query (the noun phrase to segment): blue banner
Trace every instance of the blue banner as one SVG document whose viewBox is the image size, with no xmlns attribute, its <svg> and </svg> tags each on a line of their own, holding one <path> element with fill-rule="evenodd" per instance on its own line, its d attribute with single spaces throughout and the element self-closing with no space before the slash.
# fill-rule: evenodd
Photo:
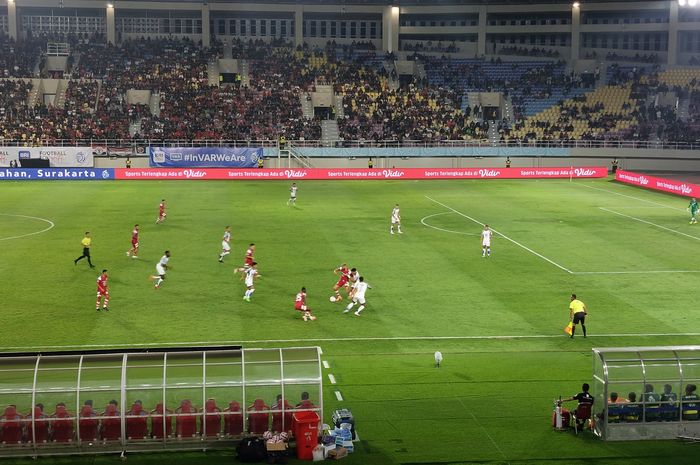
<svg viewBox="0 0 700 465">
<path fill-rule="evenodd" d="M 113 168 L 11 168 L 0 168 L 0 181 L 9 180 L 71 180 L 111 180 L 115 179 L 115 172 Z"/>
<path fill-rule="evenodd" d="M 252 168 L 257 166 L 257 162 L 263 155 L 263 148 L 202 147 L 198 148 L 180 147 L 149 147 L 150 167 L 169 167 L 214 168 L 218 167 L 227 168 Z"/>
</svg>

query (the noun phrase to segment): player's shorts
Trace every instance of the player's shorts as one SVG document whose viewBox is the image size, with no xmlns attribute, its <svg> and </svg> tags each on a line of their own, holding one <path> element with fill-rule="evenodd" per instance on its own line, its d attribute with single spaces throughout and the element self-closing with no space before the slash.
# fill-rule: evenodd
<svg viewBox="0 0 700 465">
<path fill-rule="evenodd" d="M 482 246 L 489 247 L 490 247 L 490 240 L 488 241 L 482 241 Z"/>
<path fill-rule="evenodd" d="M 158 275 L 162 276 L 166 274 L 166 270 L 161 264 L 157 264 L 156 266 L 156 270 Z"/>
<path fill-rule="evenodd" d="M 231 249 L 230 244 L 226 241 L 222 241 L 222 249 L 225 251 L 230 251 Z"/>
<path fill-rule="evenodd" d="M 308 309 L 309 308 L 305 305 L 295 305 L 295 310 L 302 311 L 307 311 Z"/>
<path fill-rule="evenodd" d="M 97 291 L 97 297 L 109 297 L 109 293 L 108 291 L 102 292 L 101 291 Z"/>
<path fill-rule="evenodd" d="M 253 279 L 252 278 L 248 278 L 246 277 L 245 281 L 245 285 L 248 287 L 253 287 L 254 283 Z"/>
<path fill-rule="evenodd" d="M 366 304 L 365 303 L 365 299 L 363 295 L 362 297 L 353 297 L 353 301 L 354 303 L 358 303 L 362 305 Z"/>
<path fill-rule="evenodd" d="M 348 278 L 341 278 L 335 285 L 335 287 L 339 288 L 343 287 L 347 285 L 349 281 Z"/>
<path fill-rule="evenodd" d="M 133 241 L 133 239 L 131 243 L 133 248 L 138 248 L 138 245 L 139 247 L 138 241 Z"/>
<path fill-rule="evenodd" d="M 391 224 L 399 224 L 400 222 L 400 220 L 396 218 L 393 218 L 392 216 L 391 220 Z"/>
<path fill-rule="evenodd" d="M 585 319 L 586 313 L 582 312 L 578 312 L 574 314 L 573 319 L 573 324 L 579 324 L 577 323 L 585 324 Z"/>
</svg>

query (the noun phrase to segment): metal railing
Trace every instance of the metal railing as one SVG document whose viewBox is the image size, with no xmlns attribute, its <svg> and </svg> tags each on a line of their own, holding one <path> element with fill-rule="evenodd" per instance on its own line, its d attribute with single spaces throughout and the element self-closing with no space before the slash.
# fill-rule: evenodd
<svg viewBox="0 0 700 465">
<path fill-rule="evenodd" d="M 430 141 L 408 140 L 384 140 L 380 141 L 364 140 L 344 140 L 332 141 L 308 140 L 286 141 L 291 146 L 297 148 L 473 148 L 477 147 L 487 148 L 552 148 L 629 149 L 680 150 L 700 150 L 700 141 L 690 142 L 635 141 L 617 140 L 588 140 L 560 141 L 544 140 L 496 142 L 485 140 L 450 140 Z M 186 139 L 57 139 L 43 140 L 38 143 L 29 143 L 23 140 L 14 140 L 0 139 L 0 147 L 47 146 L 92 146 L 99 155 L 99 149 L 132 148 L 134 153 L 143 153 L 148 146 L 183 147 L 250 147 L 279 148 L 279 143 L 275 140 Z"/>
</svg>

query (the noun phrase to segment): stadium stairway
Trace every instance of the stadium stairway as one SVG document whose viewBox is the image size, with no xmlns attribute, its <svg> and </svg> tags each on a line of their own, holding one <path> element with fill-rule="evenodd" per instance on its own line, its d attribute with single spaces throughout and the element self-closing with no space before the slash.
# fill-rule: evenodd
<svg viewBox="0 0 700 465">
<path fill-rule="evenodd" d="M 246 87 L 250 85 L 250 69 L 249 64 L 247 60 L 239 60 L 240 71 L 241 79 L 241 85 Z"/>
<path fill-rule="evenodd" d="M 132 137 L 137 134 L 141 134 L 141 126 L 142 118 L 140 118 L 134 122 L 129 123 L 129 133 Z"/>
<path fill-rule="evenodd" d="M 32 108 L 40 104 L 40 100 L 43 93 L 43 87 L 41 79 L 33 78 L 35 79 L 31 79 L 32 83 L 32 88 L 29 94 L 27 103 L 30 108 Z"/>
<path fill-rule="evenodd" d="M 679 101 L 677 111 L 677 115 L 680 120 L 686 122 L 690 119 L 690 96 L 683 96 Z"/>
<path fill-rule="evenodd" d="M 160 93 L 156 92 L 152 92 L 149 99 L 149 103 L 150 113 L 155 116 L 160 116 L 160 107 L 161 97 Z M 139 132 L 140 130 L 140 119 L 139 121 Z"/>
<path fill-rule="evenodd" d="M 335 120 L 325 120 L 321 122 L 322 135 L 321 136 L 322 145 L 328 147 L 333 146 L 335 142 L 340 139 L 340 133 L 337 121 Z"/>
<path fill-rule="evenodd" d="M 513 110 L 512 100 L 510 95 L 506 95 L 504 99 L 504 108 L 503 117 L 509 121 L 514 121 L 515 117 Z"/>
<path fill-rule="evenodd" d="M 312 101 L 306 99 L 306 94 L 303 93 L 299 95 L 299 99 L 301 104 L 302 112 L 303 117 L 307 119 L 312 119 L 314 115 L 314 111 Z"/>
<path fill-rule="evenodd" d="M 220 72 L 217 58 L 208 62 L 207 66 L 207 70 L 208 84 L 211 86 L 219 87 L 219 78 Z"/>
<path fill-rule="evenodd" d="M 335 114 L 337 119 L 344 118 L 345 116 L 345 111 L 343 103 L 343 95 L 341 94 L 334 94 L 333 99 L 333 104 L 335 112 Z"/>
<path fill-rule="evenodd" d="M 54 102 L 53 106 L 58 109 L 65 109 L 66 94 L 67 88 L 68 90 L 69 80 L 67 79 L 59 79 L 56 89 L 56 93 L 54 98 Z"/>
</svg>

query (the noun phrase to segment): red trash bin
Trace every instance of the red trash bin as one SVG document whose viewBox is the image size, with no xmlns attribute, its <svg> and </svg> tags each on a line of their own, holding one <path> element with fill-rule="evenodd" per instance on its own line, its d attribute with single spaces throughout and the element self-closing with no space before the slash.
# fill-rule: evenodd
<svg viewBox="0 0 700 465">
<path fill-rule="evenodd" d="M 318 427 L 320 420 L 320 416 L 315 412 L 306 411 L 302 412 L 297 412 L 293 414 L 294 435 L 297 446 L 297 458 L 301 460 L 313 460 L 313 450 L 318 444 Z"/>
</svg>

